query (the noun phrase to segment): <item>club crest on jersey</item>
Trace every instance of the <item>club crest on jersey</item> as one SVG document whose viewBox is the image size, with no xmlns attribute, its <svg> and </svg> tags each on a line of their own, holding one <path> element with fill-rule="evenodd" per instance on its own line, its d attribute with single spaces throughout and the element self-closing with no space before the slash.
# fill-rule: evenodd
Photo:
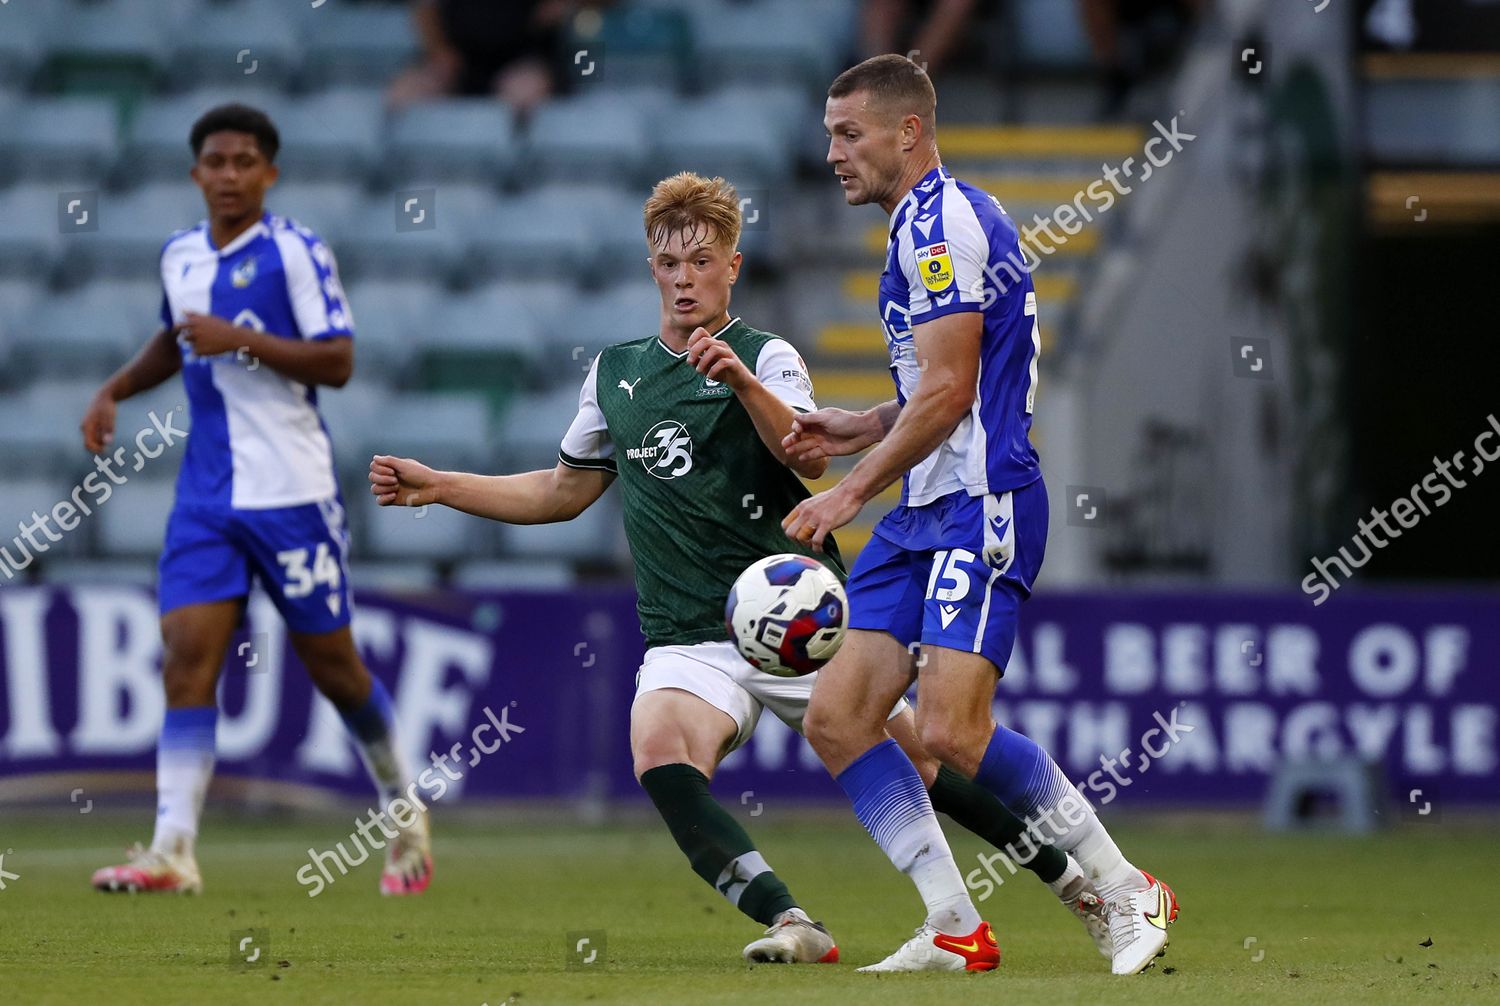
<svg viewBox="0 0 1500 1006">
<path fill-rule="evenodd" d="M 257 274 L 257 257 L 252 255 L 247 257 L 233 269 L 231 276 L 234 288 L 242 289 L 248 287 L 254 280 Z"/>
<path fill-rule="evenodd" d="M 949 287 L 954 281 L 953 267 L 946 242 L 941 242 L 916 250 L 915 257 L 917 268 L 926 289 L 933 292 L 939 292 Z"/>
<path fill-rule="evenodd" d="M 657 423 L 644 436 L 641 447 L 627 449 L 626 454 L 628 459 L 640 461 L 647 472 L 656 478 L 670 480 L 684 475 L 692 469 L 692 438 L 682 423 L 669 420 Z"/>
<path fill-rule="evenodd" d="M 705 377 L 702 385 L 695 391 L 695 397 L 726 396 L 730 394 L 730 389 L 721 382 Z"/>
</svg>

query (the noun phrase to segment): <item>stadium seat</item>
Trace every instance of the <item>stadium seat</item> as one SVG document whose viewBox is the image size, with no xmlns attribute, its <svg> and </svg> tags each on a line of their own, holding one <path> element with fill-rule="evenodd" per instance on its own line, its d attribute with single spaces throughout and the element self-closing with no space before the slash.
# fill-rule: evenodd
<svg viewBox="0 0 1500 1006">
<path fill-rule="evenodd" d="M 1013 9 L 1014 27 L 1011 33 L 1017 56 L 1024 66 L 1070 69 L 1087 69 L 1093 65 L 1093 59 L 1081 20 L 1079 5 L 1059 4 L 1052 0 L 1018 0 Z"/>
<path fill-rule="evenodd" d="M 135 185 L 154 180 L 173 180 L 191 186 L 188 172 L 193 162 L 189 141 L 192 124 L 204 113 L 217 105 L 238 102 L 262 109 L 274 120 L 278 120 L 287 100 L 278 93 L 264 89 L 263 82 L 251 86 L 248 82 L 259 78 L 246 78 L 247 83 L 234 87 L 224 86 L 204 88 L 169 98 L 150 98 L 141 105 L 131 122 L 119 173 L 122 184 Z"/>
<path fill-rule="evenodd" d="M 606 195 L 597 190 L 572 187 L 557 187 L 526 193 L 499 201 L 486 212 L 461 220 L 468 262 L 475 274 L 506 279 L 536 278 L 546 280 L 576 281 L 591 274 L 600 249 L 595 230 Z"/>
<path fill-rule="evenodd" d="M 401 383 L 410 376 L 403 373 L 421 341 L 433 326 L 437 291 L 431 283 L 422 279 L 394 279 L 355 283 L 346 285 L 349 306 L 354 318 L 356 344 L 356 376 L 350 387 L 372 374 L 388 376 L 388 383 Z"/>
<path fill-rule="evenodd" d="M 53 558 L 49 557 L 38 564 L 41 583 L 62 586 L 87 585 L 120 585 L 154 589 L 158 578 L 158 563 L 151 558 L 107 560 L 92 558 Z"/>
<path fill-rule="evenodd" d="M 786 81 L 802 87 L 826 87 L 838 70 L 839 57 L 848 50 L 849 28 L 855 21 L 850 5 L 836 0 L 812 5 L 794 0 L 761 0 L 755 3 L 727 3 L 722 0 L 710 0 L 692 7 L 700 77 L 757 84 L 770 80 Z"/>
<path fill-rule="evenodd" d="M 403 592 L 422 593 L 437 589 L 441 582 L 436 566 L 418 556 L 383 562 L 367 558 L 363 548 L 356 543 L 349 576 L 357 606 L 361 591 L 368 590 L 399 593 Z"/>
<path fill-rule="evenodd" d="M 357 433 L 358 445 L 347 440 L 348 447 L 364 457 L 379 454 L 412 456 L 438 467 L 478 470 L 488 467 L 493 451 L 488 405 L 481 396 L 459 393 L 404 392 L 388 396 L 378 411 L 376 422 Z"/>
<path fill-rule="evenodd" d="M 63 240 L 59 212 L 60 196 L 56 187 L 40 184 L 26 184 L 0 190 L 0 275 L 41 278 L 51 271 L 62 251 Z"/>
<path fill-rule="evenodd" d="M 295 80 L 301 66 L 301 45 L 296 26 L 269 4 L 247 3 L 218 3 L 207 6 L 194 17 L 190 29 L 174 35 L 170 42 L 169 77 L 181 86 L 197 86 L 206 81 L 243 82 L 255 81 L 260 86 L 285 87 Z"/>
<path fill-rule="evenodd" d="M 624 549 L 618 493 L 607 491 L 604 496 L 572 521 L 534 525 L 496 525 L 504 554 L 522 558 L 561 559 L 596 566 L 615 562 Z"/>
<path fill-rule="evenodd" d="M 174 503 L 175 483 L 169 478 L 135 478 L 116 488 L 112 495 L 97 508 L 93 518 L 99 551 L 103 555 L 113 557 L 155 557 L 160 555 L 167 521 Z"/>
<path fill-rule="evenodd" d="M 589 23 L 583 18 L 573 19 L 573 36 L 565 51 L 572 53 L 579 86 L 615 88 L 620 85 L 664 84 L 677 89 L 687 84 L 693 70 L 693 45 L 691 21 L 682 10 L 628 3 L 606 9 L 597 21 L 597 30 L 580 31 L 580 25 Z M 596 76 L 584 77 L 582 60 L 602 52 Z"/>
<path fill-rule="evenodd" d="M 82 97 L 31 97 L 13 111 L 13 116 L 0 132 L 0 158 L 16 177 L 45 180 L 52 185 L 68 184 L 86 187 L 102 180 L 115 159 L 117 140 L 117 116 L 114 104 L 107 99 Z"/>
<path fill-rule="evenodd" d="M 378 167 L 385 114 L 382 93 L 377 89 L 338 89 L 289 103 L 280 109 L 274 118 L 281 139 L 281 151 L 277 158 L 286 181 L 326 180 L 358 185 Z"/>
<path fill-rule="evenodd" d="M 487 396 L 496 410 L 535 373 L 544 349 L 540 323 L 526 300 L 524 284 L 500 284 L 483 287 L 443 301 L 415 341 L 424 387 L 437 390 L 466 390 Z"/>
<path fill-rule="evenodd" d="M 300 19 L 303 33 L 305 80 L 315 86 L 323 87 L 338 84 L 384 85 L 418 55 L 418 43 L 409 8 L 405 5 L 384 6 L 372 4 L 355 5 L 331 3 L 316 11 L 302 10 Z"/>
<path fill-rule="evenodd" d="M 420 278 L 430 281 L 445 281 L 458 273 L 463 265 L 463 241 L 467 223 L 486 212 L 496 199 L 490 188 L 451 184 L 387 192 L 361 201 L 344 232 L 342 242 L 336 250 L 345 277 Z"/>
<path fill-rule="evenodd" d="M 136 351 L 159 326 L 160 286 L 151 282 L 106 281 L 48 297 L 35 304 L 16 333 L 14 364 L 32 375 L 81 376 L 105 376 Z"/>
<path fill-rule="evenodd" d="M 618 94 L 602 90 L 545 104 L 536 114 L 526 136 L 526 176 L 535 179 L 562 177 L 572 181 L 637 184 L 651 150 L 644 112 L 626 93 Z"/>
<path fill-rule="evenodd" d="M 40 527 L 32 533 L 39 547 L 32 548 L 23 536 L 21 544 L 39 561 L 47 557 L 78 555 L 87 552 L 91 521 L 69 500 L 76 483 L 69 480 L 19 473 L 8 473 L 0 483 L 0 539 L 15 560 L 21 557 L 11 539 L 16 536 L 20 524 L 33 524 L 32 515 L 52 515 L 55 506 L 62 501 L 69 501 L 69 508 L 60 515 L 69 522 L 77 524 L 67 532 L 52 518 L 42 524 L 61 540 L 54 541 Z M 80 499 L 91 506 L 92 494 L 85 493 Z"/>
<path fill-rule="evenodd" d="M 422 559 L 444 561 L 463 559 L 493 551 L 494 524 L 442 506 L 422 508 L 400 507 L 381 507 L 367 490 L 354 505 L 357 509 L 360 543 L 358 554 L 381 559 Z M 361 582 L 361 567 L 356 565 L 350 574 L 356 584 Z M 363 575 L 373 574 L 373 569 Z"/>
<path fill-rule="evenodd" d="M 62 266 L 69 279 L 75 282 L 92 276 L 142 279 L 159 283 L 160 253 L 168 237 L 175 231 L 193 227 L 205 217 L 205 208 L 201 194 L 193 185 L 180 182 L 159 182 L 124 194 L 100 193 L 98 205 L 98 231 L 65 235 L 62 248 Z"/>
<path fill-rule="evenodd" d="M 501 185 L 510 177 L 516 159 L 513 122 L 508 108 L 500 102 L 482 97 L 427 102 L 409 106 L 396 118 L 386 144 L 385 175 L 395 185 L 453 181 L 470 181 Z"/>
<path fill-rule="evenodd" d="M 268 191 L 265 204 L 268 211 L 291 220 L 313 231 L 337 252 L 339 239 L 359 205 L 361 193 L 358 187 L 345 183 L 326 181 L 322 182 L 281 182 Z"/>
<path fill-rule="evenodd" d="M 585 364 L 607 345 L 644 338 L 656 334 L 659 328 L 661 307 L 659 291 L 648 281 L 618 284 L 602 292 L 560 307 L 549 320 L 545 330 L 549 337 L 548 364 L 556 366 L 558 373 L 571 367 L 580 382 L 587 369 Z"/>
<path fill-rule="evenodd" d="M 48 53 L 41 71 L 45 84 L 55 91 L 143 90 L 154 86 L 164 78 L 170 50 L 168 39 L 186 27 L 197 0 L 92 0 L 86 3 L 74 1 L 50 22 L 44 41 Z"/>
<path fill-rule="evenodd" d="M 525 395 L 515 400 L 505 414 L 499 428 L 499 441 L 504 447 L 499 467 L 506 471 L 522 471 L 554 468 L 557 462 L 559 446 L 578 409 L 579 393 L 587 368 L 580 366 L 576 373 L 576 380 L 566 381 L 550 391 Z"/>
<path fill-rule="evenodd" d="M 13 11 L 6 11 L 5 31 L 0 32 L 0 84 L 22 86 L 32 78 L 45 50 L 42 40 L 45 36 L 47 24 L 54 12 L 36 4 L 17 5 Z"/>
<path fill-rule="evenodd" d="M 723 176 L 742 189 L 767 187 L 787 182 L 795 165 L 795 149 L 790 141 L 786 123 L 777 119 L 776 106 L 759 100 L 752 92 L 740 89 L 710 96 L 684 103 L 674 110 L 671 132 L 656 132 L 652 162 L 656 178 L 688 169 L 707 176 Z"/>
</svg>

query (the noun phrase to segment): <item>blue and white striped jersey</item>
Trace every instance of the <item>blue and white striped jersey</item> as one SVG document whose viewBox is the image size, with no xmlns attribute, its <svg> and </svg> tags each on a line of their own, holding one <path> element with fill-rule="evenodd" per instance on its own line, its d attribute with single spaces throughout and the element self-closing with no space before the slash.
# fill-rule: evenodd
<svg viewBox="0 0 1500 1006">
<path fill-rule="evenodd" d="M 993 196 L 956 179 L 940 165 L 919 181 L 892 212 L 886 264 L 879 287 L 879 306 L 898 398 L 903 405 L 915 391 L 920 373 L 913 346 L 913 327 L 956 312 L 980 312 L 983 318 L 977 393 L 969 413 L 943 443 L 904 477 L 902 504 L 918 507 L 960 490 L 976 497 L 1026 486 L 1040 476 L 1038 456 L 1029 439 L 1039 352 L 1036 299 L 1030 274 L 1023 269 L 1017 228 Z"/>
<path fill-rule="evenodd" d="M 330 440 L 316 405 L 316 390 L 233 352 L 200 358 L 184 345 L 182 370 L 191 416 L 191 431 L 177 483 L 177 503 L 258 509 L 298 506 L 334 497 L 337 491 Z M 183 322 L 190 311 L 222 317 L 238 325 L 290 339 L 318 339 L 353 336 L 353 324 L 331 251 L 312 231 L 269 213 L 223 249 L 214 248 L 206 222 L 172 235 L 164 246 L 159 267 L 163 286 L 162 323 L 168 327 Z"/>
</svg>

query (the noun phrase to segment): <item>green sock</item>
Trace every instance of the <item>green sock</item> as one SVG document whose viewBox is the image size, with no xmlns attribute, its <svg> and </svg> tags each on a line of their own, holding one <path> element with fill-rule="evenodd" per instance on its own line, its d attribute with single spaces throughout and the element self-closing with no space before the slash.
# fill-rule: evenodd
<svg viewBox="0 0 1500 1006">
<path fill-rule="evenodd" d="M 1004 852 L 1019 865 L 1033 872 L 1045 883 L 1050 883 L 1062 875 L 1067 867 L 1067 856 L 1063 851 L 1051 845 L 1040 843 L 1030 835 L 1024 843 L 1016 844 L 1026 831 L 1025 824 L 1007 809 L 992 793 L 946 766 L 940 766 L 938 774 L 928 793 L 934 810 L 945 813 L 956 822 Z"/>
<path fill-rule="evenodd" d="M 671 764 L 644 771 L 640 780 L 695 872 L 742 912 L 767 927 L 781 913 L 798 905 L 758 851 L 744 829 L 710 794 L 707 777 L 689 764 Z"/>
</svg>

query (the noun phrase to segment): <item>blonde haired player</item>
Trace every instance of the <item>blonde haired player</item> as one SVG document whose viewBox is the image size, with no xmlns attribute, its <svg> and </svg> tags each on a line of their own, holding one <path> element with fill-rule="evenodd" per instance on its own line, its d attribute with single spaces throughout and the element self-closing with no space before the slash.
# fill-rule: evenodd
<svg viewBox="0 0 1500 1006">
<path fill-rule="evenodd" d="M 631 713 L 631 746 L 636 774 L 696 873 L 767 931 L 742 952 L 752 962 L 830 962 L 839 955 L 832 936 L 800 907 L 738 822 L 710 793 L 709 781 L 723 758 L 749 739 L 764 708 L 798 731 L 817 675 L 783 679 L 750 667 L 727 637 L 723 611 L 732 583 L 750 563 L 788 549 L 777 522 L 810 495 L 798 477 L 819 477 L 826 460 L 793 460 L 781 445 L 796 416 L 816 409 L 805 364 L 790 344 L 731 315 L 728 305 L 743 259 L 737 249 L 741 220 L 739 197 L 725 180 L 683 173 L 658 182 L 643 209 L 649 268 L 662 298 L 658 331 L 609 346 L 592 363 L 554 469 L 499 476 L 434 471 L 410 459 L 377 456 L 370 467 L 372 490 L 381 505 L 442 505 L 514 525 L 571 520 L 596 501 L 614 481 L 620 483 L 627 540 L 634 558 L 640 625 L 648 644 Z M 911 715 L 899 697 L 888 708 L 887 728 L 924 769 L 936 803 L 978 834 L 1002 845 L 1020 836 L 1020 825 L 989 795 L 939 767 L 916 746 Z M 1040 873 L 1102 940 L 1102 918 L 1076 865 L 1050 846 L 1021 859 Z M 831 539 L 818 557 L 842 578 L 845 569 Z M 763 512 L 753 516 L 740 504 L 749 492 Z"/>
</svg>

